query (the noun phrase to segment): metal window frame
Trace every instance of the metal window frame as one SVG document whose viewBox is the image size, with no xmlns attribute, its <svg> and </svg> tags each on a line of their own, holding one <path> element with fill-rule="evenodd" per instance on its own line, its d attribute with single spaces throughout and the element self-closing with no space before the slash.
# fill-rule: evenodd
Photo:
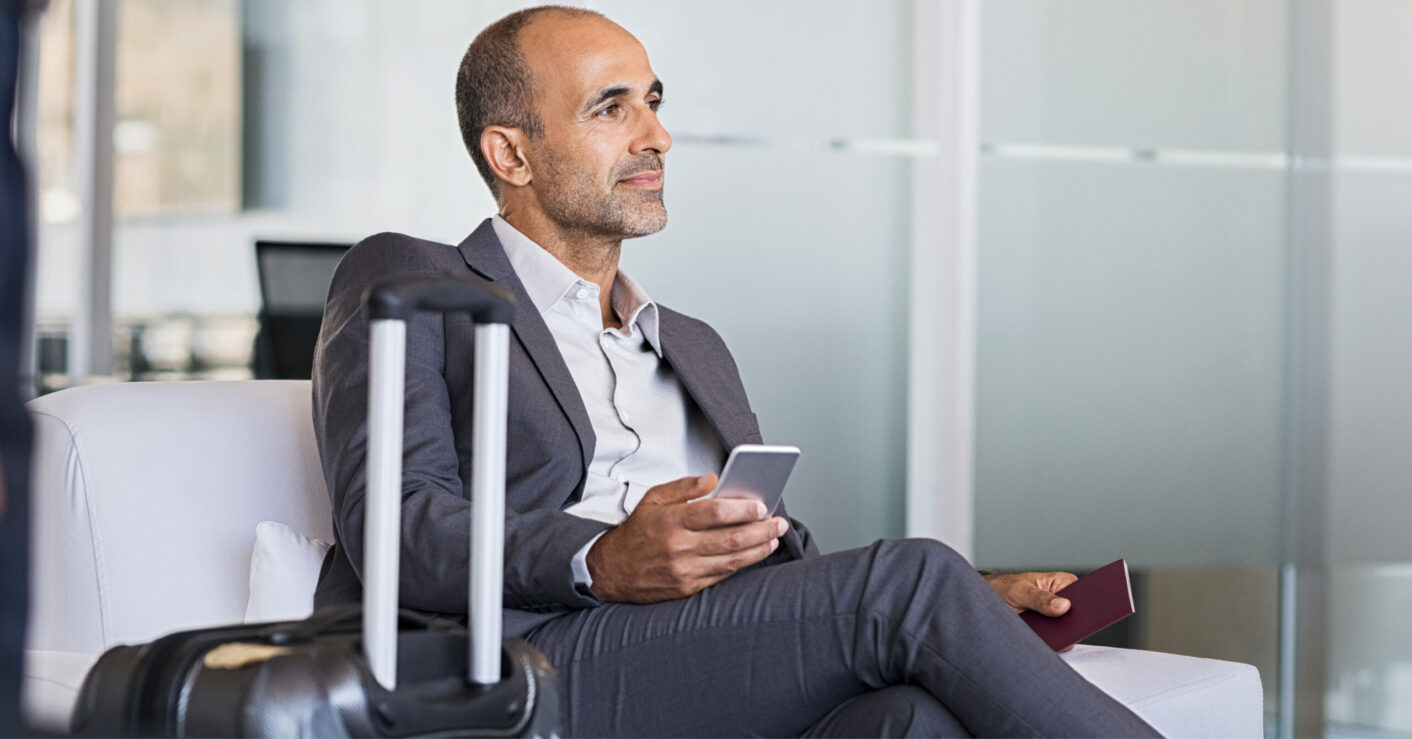
<svg viewBox="0 0 1412 739">
<path fill-rule="evenodd" d="M 119 2 L 74 2 L 75 32 L 74 112 L 76 187 L 81 210 L 78 294 L 69 338 L 68 369 L 70 384 L 80 384 L 94 377 L 113 373 L 112 304 L 112 265 L 114 164 L 115 84 L 116 48 Z"/>
</svg>

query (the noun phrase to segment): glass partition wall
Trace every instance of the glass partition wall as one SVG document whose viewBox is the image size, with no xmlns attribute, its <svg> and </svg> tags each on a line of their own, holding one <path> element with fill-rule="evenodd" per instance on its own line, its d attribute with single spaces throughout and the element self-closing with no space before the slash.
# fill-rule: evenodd
<svg viewBox="0 0 1412 739">
<path fill-rule="evenodd" d="M 1402 92 L 1412 78 L 1412 6 L 1400 2 L 996 0 L 982 3 L 976 495 L 976 562 L 985 567 L 1067 566 L 1083 571 L 1124 556 L 1134 568 L 1138 615 L 1107 638 L 1134 646 L 1249 662 L 1261 668 L 1270 733 L 1341 736 L 1412 734 L 1412 642 L 1402 625 L 1412 601 L 1412 462 L 1412 332 L 1405 318 L 1412 306 L 1412 110 Z"/>
<path fill-rule="evenodd" d="M 1333 725 L 1412 734 L 1412 637 L 1407 633 L 1405 616 L 1412 612 L 1412 392 L 1412 244 L 1412 101 L 1403 93 L 1412 79 L 1412 5 L 1389 0 L 1315 6 L 1331 33 L 1329 163 L 1327 288 L 1330 306 L 1327 346 L 1327 497 L 1316 511 L 1324 516 L 1328 571 L 1326 718 Z"/>
<path fill-rule="evenodd" d="M 1287 263 L 1286 5 L 1278 2 L 1080 2 L 1063 4 L 1005 0 L 982 4 L 981 124 L 976 489 L 976 562 L 981 567 L 1066 568 L 1083 571 L 1126 557 L 1133 574 L 1137 614 L 1105 636 L 1113 643 L 1256 664 L 1267 690 L 1267 714 L 1277 712 Z"/>
</svg>

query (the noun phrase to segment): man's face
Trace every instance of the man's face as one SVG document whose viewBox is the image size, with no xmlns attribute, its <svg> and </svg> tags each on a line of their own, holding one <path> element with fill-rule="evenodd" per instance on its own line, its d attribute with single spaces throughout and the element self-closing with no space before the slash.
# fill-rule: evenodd
<svg viewBox="0 0 1412 739">
<path fill-rule="evenodd" d="M 663 200 L 664 158 L 672 139 L 658 121 L 657 110 L 662 98 L 662 86 L 651 69 L 644 48 L 627 32 L 608 21 L 596 18 L 566 18 L 549 14 L 523 28 L 519 41 L 532 75 L 536 111 L 543 125 L 543 135 L 530 143 L 531 184 L 546 215 L 562 228 L 610 238 L 631 238 L 657 232 L 667 225 Z"/>
</svg>

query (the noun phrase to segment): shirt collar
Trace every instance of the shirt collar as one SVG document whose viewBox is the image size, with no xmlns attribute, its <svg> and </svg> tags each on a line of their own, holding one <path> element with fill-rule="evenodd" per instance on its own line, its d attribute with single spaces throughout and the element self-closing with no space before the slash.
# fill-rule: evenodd
<svg viewBox="0 0 1412 739">
<path fill-rule="evenodd" d="M 611 297 L 613 307 L 618 316 L 623 318 L 624 325 L 632 330 L 640 330 L 659 358 L 663 356 L 660 344 L 658 310 L 656 304 L 632 278 L 619 268 L 615 281 Z"/>
<path fill-rule="evenodd" d="M 497 214 L 492 219 L 492 226 L 515 272 L 537 310 L 543 315 L 580 283 L 591 286 L 556 258 Z M 615 311 L 629 330 L 640 330 L 659 358 L 663 356 L 660 344 L 657 306 L 644 290 L 623 271 L 619 268 L 610 299 Z"/>
</svg>

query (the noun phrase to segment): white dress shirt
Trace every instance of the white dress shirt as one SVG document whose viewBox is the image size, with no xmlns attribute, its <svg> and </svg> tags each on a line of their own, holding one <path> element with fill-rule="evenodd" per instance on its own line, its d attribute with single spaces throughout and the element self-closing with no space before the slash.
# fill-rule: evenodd
<svg viewBox="0 0 1412 739">
<path fill-rule="evenodd" d="M 491 222 L 512 266 L 554 338 L 584 402 L 596 439 L 581 500 L 565 509 L 567 513 L 616 525 L 624 521 L 651 487 L 684 477 L 720 473 L 725 453 L 713 429 L 661 355 L 657 306 L 627 274 L 619 270 L 612 290 L 611 305 L 623 328 L 603 328 L 597 285 L 584 280 L 498 215 Z M 591 583 L 584 559 L 595 537 L 573 559 L 576 581 L 588 587 Z"/>
</svg>

